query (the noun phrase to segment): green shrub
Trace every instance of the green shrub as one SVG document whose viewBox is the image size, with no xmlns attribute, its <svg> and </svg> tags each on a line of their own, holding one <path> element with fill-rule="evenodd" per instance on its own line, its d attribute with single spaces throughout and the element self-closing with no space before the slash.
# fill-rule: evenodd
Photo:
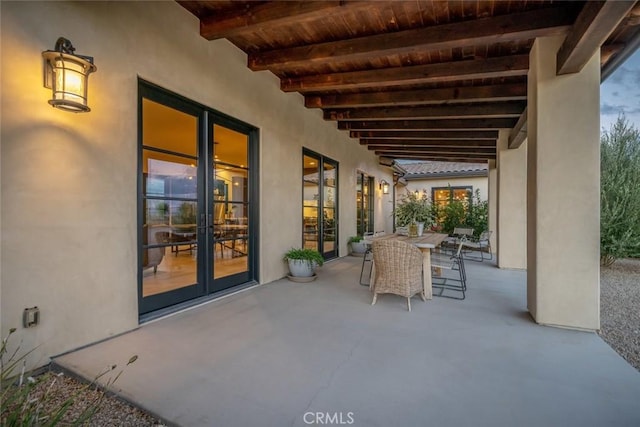
<svg viewBox="0 0 640 427">
<path fill-rule="evenodd" d="M 469 203 L 467 214 L 464 225 L 474 230 L 474 237 L 478 238 L 481 233 L 488 230 L 488 225 L 489 205 L 487 200 L 481 200 L 480 197 L 479 190 L 476 190 L 474 195 L 471 199 L 471 203 Z"/>
<path fill-rule="evenodd" d="M 441 223 L 443 231 L 448 234 L 453 234 L 454 228 L 463 226 L 465 222 L 466 216 L 467 203 L 459 200 L 450 200 L 448 204 L 441 208 L 440 213 Z"/>
<path fill-rule="evenodd" d="M 437 213 L 435 217 L 439 219 L 438 224 L 443 232 L 449 234 L 453 234 L 455 227 L 464 227 L 473 228 L 476 239 L 483 232 L 488 230 L 488 201 L 481 200 L 479 190 L 476 190 L 469 200 L 454 200 L 451 196 L 447 205 L 438 208 Z"/>
<path fill-rule="evenodd" d="M 319 266 L 323 266 L 324 259 L 322 255 L 319 251 L 312 249 L 304 248 L 302 249 L 298 248 L 292 248 L 284 254 L 284 261 L 293 260 L 305 260 L 316 264 Z"/>
<path fill-rule="evenodd" d="M 353 236 L 349 237 L 348 241 L 349 245 L 351 243 L 358 243 L 363 240 L 363 237 L 359 235 L 355 236 Z"/>
<path fill-rule="evenodd" d="M 600 201 L 601 207 L 600 230 L 600 242 L 601 264 L 610 266 L 617 258 L 632 257 L 640 257 L 640 132 L 628 123 L 622 115 L 608 132 L 604 132 L 601 137 L 601 178 Z"/>
</svg>

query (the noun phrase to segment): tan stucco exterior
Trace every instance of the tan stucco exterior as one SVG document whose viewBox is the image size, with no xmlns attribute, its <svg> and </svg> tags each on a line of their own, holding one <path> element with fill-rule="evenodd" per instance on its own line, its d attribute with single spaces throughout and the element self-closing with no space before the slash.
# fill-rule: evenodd
<svg viewBox="0 0 640 427">
<path fill-rule="evenodd" d="M 246 55 L 224 39 L 210 42 L 199 36 L 199 21 L 176 2 L 2 2 L 2 126 L 1 273 L 0 282 L 2 335 L 11 327 L 17 327 L 25 349 L 39 346 L 31 358 L 32 365 L 47 363 L 47 357 L 138 327 L 137 288 L 137 81 L 139 77 L 260 128 L 260 198 L 259 279 L 262 284 L 283 277 L 287 271 L 281 257 L 288 248 L 301 245 L 302 211 L 301 201 L 302 151 L 303 146 L 339 161 L 339 217 L 340 255 L 347 254 L 346 238 L 355 234 L 355 199 L 356 169 L 391 183 L 391 170 L 378 165 L 377 158 L 321 117 L 321 112 L 304 108 L 301 95 L 282 93 L 278 79 L 268 72 L 252 72 L 246 66 Z M 90 113 L 74 114 L 51 108 L 47 103 L 49 91 L 42 86 L 41 51 L 51 48 L 60 35 L 72 40 L 79 54 L 94 55 L 98 70 L 90 79 L 89 95 Z M 391 230 L 391 202 L 376 189 L 376 228 Z M 27 330 L 20 326 L 22 309 L 36 305 L 41 309 L 41 325 Z"/>
<path fill-rule="evenodd" d="M 528 140 L 527 144 L 528 196 L 527 201 L 528 309 L 538 323 L 567 327 L 594 330 L 599 328 L 599 113 L 600 54 L 598 50 L 580 73 L 556 76 L 556 54 L 564 37 L 536 39 L 530 55 L 530 70 L 528 78 Z"/>
<path fill-rule="evenodd" d="M 489 230 L 492 231 L 490 239 L 490 245 L 494 254 L 498 253 L 498 207 L 499 194 L 498 189 L 498 177 L 497 164 L 496 160 L 490 160 L 488 163 L 489 167 L 488 182 L 489 221 Z"/>
<path fill-rule="evenodd" d="M 526 141 L 518 149 L 508 149 L 509 130 L 500 130 L 498 144 L 498 210 L 499 214 L 498 223 L 499 234 L 498 239 L 499 254 L 498 259 L 499 268 L 516 269 L 526 269 L 527 265 L 526 250 L 527 242 L 526 217 L 527 172 Z"/>
</svg>

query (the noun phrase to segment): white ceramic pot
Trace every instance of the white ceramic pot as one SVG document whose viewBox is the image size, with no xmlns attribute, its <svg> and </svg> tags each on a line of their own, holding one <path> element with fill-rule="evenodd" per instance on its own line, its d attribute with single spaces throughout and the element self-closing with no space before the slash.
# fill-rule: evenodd
<svg viewBox="0 0 640 427">
<path fill-rule="evenodd" d="M 351 249 L 352 254 L 359 255 L 363 254 L 366 252 L 367 246 L 363 240 L 359 241 L 361 242 L 352 242 L 350 243 Z"/>
<path fill-rule="evenodd" d="M 292 276 L 301 277 L 310 277 L 314 275 L 315 263 L 310 262 L 306 260 L 302 260 L 290 259 L 288 262 L 289 269 Z"/>
<path fill-rule="evenodd" d="M 417 234 L 418 236 L 422 236 L 424 231 L 424 222 L 418 222 L 416 223 L 417 227 Z"/>
</svg>

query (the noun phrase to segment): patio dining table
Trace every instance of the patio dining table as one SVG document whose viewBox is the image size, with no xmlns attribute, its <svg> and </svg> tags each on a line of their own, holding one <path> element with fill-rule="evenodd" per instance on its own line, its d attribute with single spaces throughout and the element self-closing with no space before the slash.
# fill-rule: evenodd
<svg viewBox="0 0 640 427">
<path fill-rule="evenodd" d="M 395 234 L 365 237 L 365 242 L 370 243 L 379 240 L 396 240 L 405 242 L 413 245 L 420 249 L 423 255 L 423 280 L 424 292 L 427 299 L 432 299 L 431 259 L 430 254 L 431 249 L 438 247 L 448 236 L 447 234 L 429 232 L 425 232 L 422 236 L 414 237 L 410 237 L 405 235 Z"/>
</svg>

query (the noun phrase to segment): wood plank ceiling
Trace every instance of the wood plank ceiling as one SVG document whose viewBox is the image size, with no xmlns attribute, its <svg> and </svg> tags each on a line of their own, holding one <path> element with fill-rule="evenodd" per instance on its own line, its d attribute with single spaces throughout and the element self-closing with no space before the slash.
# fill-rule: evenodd
<svg viewBox="0 0 640 427">
<path fill-rule="evenodd" d="M 553 1 L 397 1 L 177 1 L 200 20 L 200 35 L 209 40 L 225 38 L 248 54 L 248 68 L 256 71 L 269 70 L 280 78 L 282 91 L 302 93 L 307 108 L 322 108 L 325 120 L 337 121 L 337 126 L 385 160 L 411 159 L 465 162 L 484 162 L 495 158 L 498 129 L 511 128 L 510 148 L 518 147 L 526 136 L 526 122 L 528 54 L 536 36 L 567 35 L 558 55 L 558 74 L 577 72 L 600 46 L 603 74 L 639 43 L 640 37 L 640 1 L 583 2 Z"/>
</svg>

